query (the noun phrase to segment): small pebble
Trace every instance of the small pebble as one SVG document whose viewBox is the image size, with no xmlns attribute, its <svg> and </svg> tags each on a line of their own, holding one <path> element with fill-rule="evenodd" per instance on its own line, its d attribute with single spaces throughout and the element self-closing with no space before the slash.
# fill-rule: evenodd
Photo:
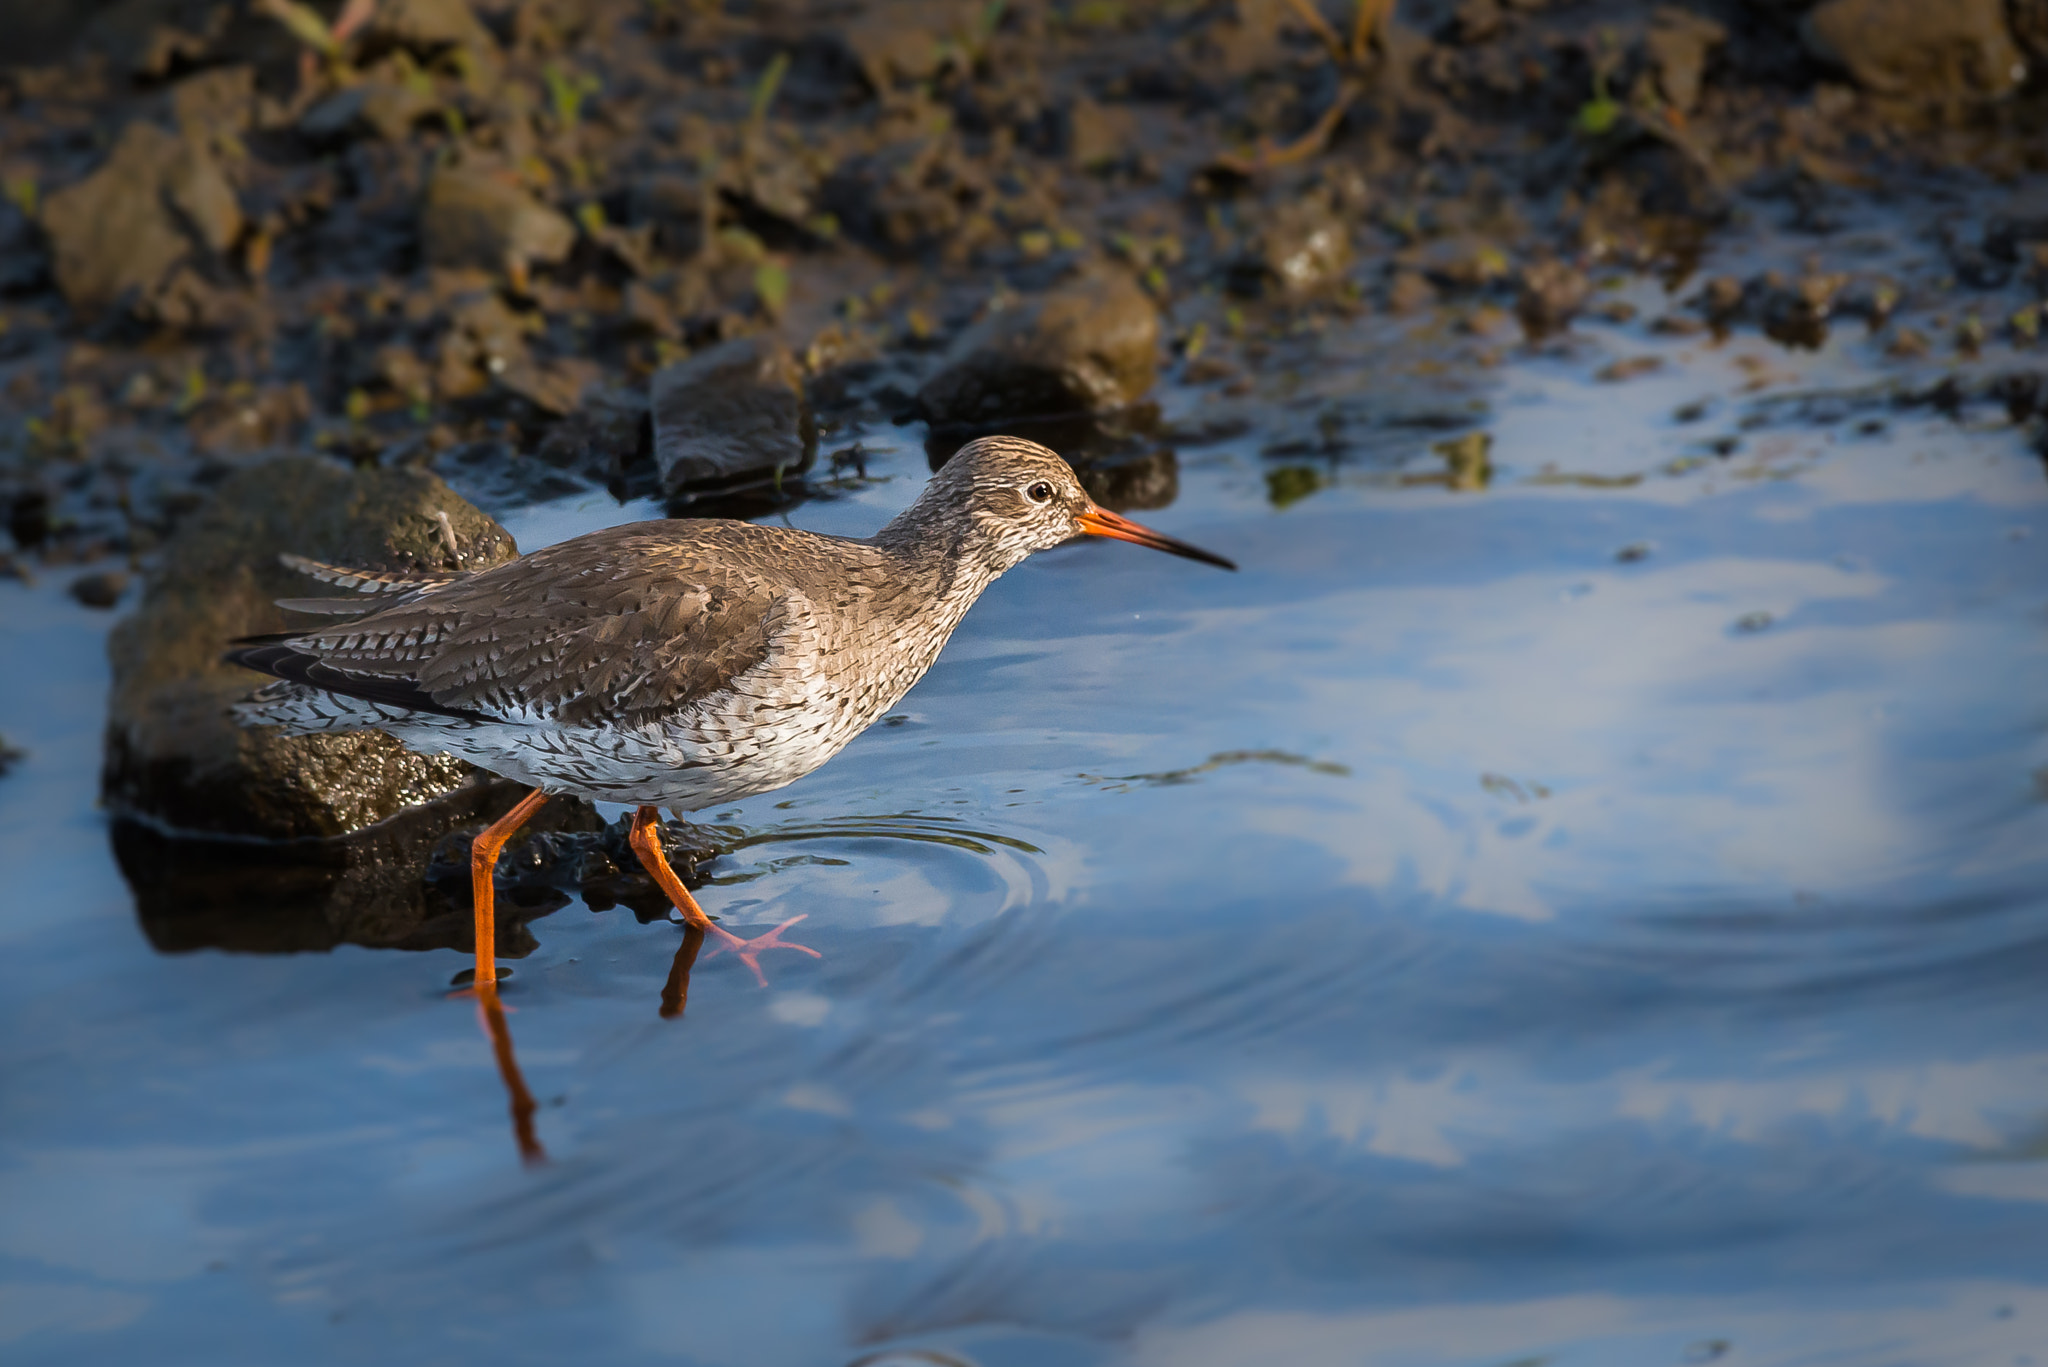
<svg viewBox="0 0 2048 1367">
<path fill-rule="evenodd" d="M 1636 563 L 1647 559 L 1652 553 L 1654 548 L 1652 543 L 1645 541 L 1637 541 L 1624 546 L 1615 552 L 1615 561 L 1622 563 Z"/>
<path fill-rule="evenodd" d="M 1897 330 L 1886 350 L 1886 354 L 1895 359 L 1917 359 L 1926 356 L 1931 345 L 1925 335 L 1910 327 L 1902 327 Z"/>
<path fill-rule="evenodd" d="M 1602 382 L 1619 382 L 1660 370 L 1663 365 L 1662 358 L 1654 356 L 1635 356 L 1614 361 L 1596 372 L 1595 379 Z"/>
<path fill-rule="evenodd" d="M 109 570 L 86 574 L 71 582 L 68 591 L 75 600 L 88 607 L 99 609 L 112 609 L 128 587 L 130 576 L 125 570 Z"/>
<path fill-rule="evenodd" d="M 1775 621 L 1774 615 L 1767 611 L 1755 611 L 1744 614 L 1733 623 L 1735 631 L 1746 634 L 1755 634 L 1767 630 Z"/>
</svg>

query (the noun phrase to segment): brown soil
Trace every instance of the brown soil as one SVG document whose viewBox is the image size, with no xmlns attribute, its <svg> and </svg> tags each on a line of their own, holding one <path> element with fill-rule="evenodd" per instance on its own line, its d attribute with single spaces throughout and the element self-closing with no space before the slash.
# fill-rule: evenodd
<svg viewBox="0 0 2048 1367">
<path fill-rule="evenodd" d="M 2047 154 L 2042 7 L 2027 0 L 1914 7 L 1912 43 L 1880 23 L 1892 0 L 1695 0 L 1686 8 L 1585 0 L 1361 0 L 1357 11 L 1300 0 L 1028 0 L 776 3 L 637 0 L 402 0 L 317 4 L 126 0 L 23 26 L 22 64 L 0 74 L 0 481 L 18 573 L 117 554 L 139 561 L 234 468 L 276 450 L 313 450 L 353 464 L 431 465 L 490 508 L 594 485 L 691 498 L 646 429 L 648 380 L 663 367 L 741 336 L 766 335 L 792 360 L 804 431 L 824 443 L 885 419 L 1014 421 L 1082 394 L 1127 408 L 1151 380 L 1153 358 L 1091 359 L 1088 338 L 1016 341 L 998 314 L 1115 272 L 1157 311 L 1116 325 L 1152 347 L 1170 382 L 1246 394 L 1289 337 L 1369 313 L 1454 322 L 1466 358 L 1568 329 L 1600 272 L 1654 269 L 1682 282 L 1705 246 L 1768 221 L 1814 240 L 1808 270 L 1711 281 L 1689 297 L 1696 318 L 1807 345 L 1845 312 L 1897 331 L 1896 355 L 1971 344 L 1934 297 L 1823 259 L 1848 205 L 1895 204 L 1899 237 L 1922 239 L 1977 329 L 2031 344 L 2048 257 L 2048 202 L 2028 189 Z M 1160 499 L 1144 476 L 1143 409 L 1104 448 L 1138 453 L 1132 497 Z M 781 456 L 749 505 L 803 492 Z"/>
</svg>

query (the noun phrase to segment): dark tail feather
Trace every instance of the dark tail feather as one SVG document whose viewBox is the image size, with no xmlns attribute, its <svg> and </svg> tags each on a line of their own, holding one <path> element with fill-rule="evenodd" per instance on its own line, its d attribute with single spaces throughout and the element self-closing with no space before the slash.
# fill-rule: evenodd
<svg viewBox="0 0 2048 1367">
<path fill-rule="evenodd" d="M 414 680 L 384 676 L 367 676 L 338 669 L 293 643 L 299 638 L 289 633 L 243 637 L 222 657 L 226 661 L 276 678 L 387 706 L 478 722 L 494 722 L 498 719 L 477 711 L 440 704 Z"/>
</svg>

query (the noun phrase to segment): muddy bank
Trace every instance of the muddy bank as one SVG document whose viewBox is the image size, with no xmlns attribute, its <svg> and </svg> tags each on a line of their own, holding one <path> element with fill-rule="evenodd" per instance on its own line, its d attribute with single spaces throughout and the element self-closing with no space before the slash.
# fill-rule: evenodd
<svg viewBox="0 0 2048 1367">
<path fill-rule="evenodd" d="M 2042 164 L 2044 26 L 2022 0 L 1930 7 L 1871 0 L 1703 0 L 1689 7 L 1503 0 L 1316 8 L 1257 0 L 1202 4 L 880 4 L 844 9 L 651 5 L 629 0 L 391 0 L 340 6 L 129 0 L 51 26 L 0 79 L 1 455 L 17 563 L 146 557 L 226 472 L 260 452 L 311 449 L 343 462 L 434 467 L 489 509 L 590 486 L 663 494 L 698 511 L 743 492 L 747 511 L 801 495 L 811 451 L 864 424 L 923 417 L 940 429 L 1142 403 L 1155 371 L 1220 394 L 1257 383 L 1292 337 L 1377 312 L 1456 329 L 1446 362 L 1484 365 L 1488 350 L 1568 329 L 1601 269 L 1660 269 L 1681 280 L 1705 242 L 1773 220 L 1813 234 L 1813 270 L 1785 283 L 1736 282 L 1740 307 L 1794 343 L 1810 339 L 1857 265 L 1829 234 L 1846 204 L 1932 177 L 1946 202 L 1899 209 L 1933 237 L 1934 292 L 1896 280 L 1854 282 L 1906 356 L 1967 350 L 1976 334 L 2034 339 L 2048 220 L 2024 179 Z M 647 438 L 663 374 L 743 337 L 781 354 L 773 382 L 800 397 L 756 461 L 752 409 L 701 420 L 690 459 Z M 1106 323 L 1054 317 L 1076 295 L 1117 315 Z M 1709 289 L 1704 311 L 1723 323 L 1740 311 Z"/>
</svg>

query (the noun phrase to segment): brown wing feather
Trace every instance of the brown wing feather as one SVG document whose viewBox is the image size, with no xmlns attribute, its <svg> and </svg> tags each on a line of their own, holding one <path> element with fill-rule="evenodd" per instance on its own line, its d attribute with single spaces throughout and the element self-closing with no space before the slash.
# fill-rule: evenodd
<svg viewBox="0 0 2048 1367">
<path fill-rule="evenodd" d="M 598 533 L 546 549 L 356 620 L 290 636 L 289 644 L 342 675 L 414 684 L 442 707 L 502 716 L 533 712 L 567 724 L 648 722 L 729 686 L 734 678 L 768 658 L 774 639 L 791 621 L 788 591 L 749 569 L 752 527 L 735 523 L 695 523 L 690 537 L 629 527 Z"/>
</svg>

